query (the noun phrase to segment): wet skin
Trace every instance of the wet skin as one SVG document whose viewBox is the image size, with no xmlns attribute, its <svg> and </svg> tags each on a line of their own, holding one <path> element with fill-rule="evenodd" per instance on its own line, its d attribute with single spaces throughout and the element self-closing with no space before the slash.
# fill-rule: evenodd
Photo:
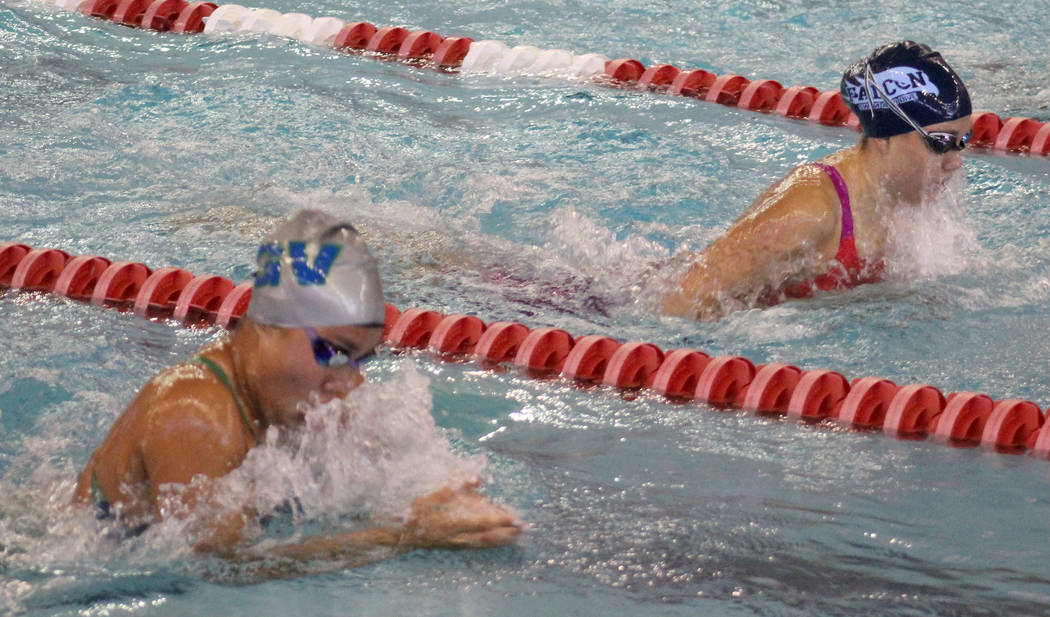
<svg viewBox="0 0 1050 617">
<path fill-rule="evenodd" d="M 841 205 L 833 184 L 827 174 L 812 165 L 801 165 L 769 188 L 724 233 L 696 257 L 678 284 L 678 288 L 664 297 L 663 306 L 667 314 L 703 319 L 717 319 L 729 311 L 751 305 L 766 291 L 792 281 L 811 280 L 827 272 L 837 252 L 842 229 Z M 820 161 L 838 168 L 849 190 L 857 251 L 868 263 L 881 260 L 891 239 L 890 214 L 897 208 L 914 207 L 942 191 L 951 177 L 962 169 L 961 151 L 952 150 L 942 155 L 932 152 L 916 130 L 886 139 L 866 138 L 859 144 L 833 154 Z M 960 136 L 972 130 L 972 118 L 968 117 L 924 127 L 928 132 L 947 132 Z"/>
<path fill-rule="evenodd" d="M 255 515 L 245 510 L 219 512 L 214 506 L 213 479 L 222 477 L 238 467 L 269 426 L 292 429 L 304 423 L 300 403 L 316 395 L 322 402 L 345 396 L 364 379 L 354 364 L 333 367 L 321 366 L 315 360 L 309 338 L 303 329 L 260 326 L 246 320 L 225 340 L 201 350 L 198 355 L 214 361 L 229 376 L 248 417 L 243 417 L 232 394 L 211 370 L 192 362 L 169 368 L 152 379 L 116 421 L 108 436 L 93 454 L 77 482 L 75 502 L 91 504 L 93 476 L 101 493 L 128 527 L 136 527 L 203 508 L 215 509 L 195 543 L 196 549 L 245 560 L 255 556 L 245 542 L 246 527 Z M 270 551 L 277 556 L 305 560 L 326 556 L 351 556 L 369 548 L 384 547 L 391 553 L 417 548 L 482 548 L 515 542 L 524 525 L 518 518 L 477 494 L 477 482 L 445 489 L 415 500 L 410 518 L 397 526 L 378 526 L 367 530 L 313 537 Z M 380 341 L 380 328 L 345 327 L 317 328 L 317 334 L 342 348 L 355 358 L 369 354 Z"/>
</svg>

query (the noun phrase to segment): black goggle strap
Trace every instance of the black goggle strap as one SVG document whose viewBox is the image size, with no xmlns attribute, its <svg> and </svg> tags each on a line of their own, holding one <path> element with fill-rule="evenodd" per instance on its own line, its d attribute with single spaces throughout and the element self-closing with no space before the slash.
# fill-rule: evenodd
<svg viewBox="0 0 1050 617">
<path fill-rule="evenodd" d="M 971 136 L 970 133 L 960 137 L 949 133 L 939 133 L 945 137 L 935 137 L 926 131 L 916 122 L 907 115 L 885 92 L 876 82 L 872 73 L 869 62 L 865 67 L 865 80 L 866 92 L 871 107 L 870 111 L 873 118 L 875 113 L 874 98 L 871 91 L 872 86 L 890 110 L 920 134 L 937 154 L 943 154 L 952 149 L 959 150 L 964 149 Z"/>
<path fill-rule="evenodd" d="M 868 96 L 871 107 L 871 113 L 873 118 L 875 113 L 875 105 L 871 91 L 872 86 L 890 110 L 915 130 L 928 139 L 930 139 L 929 134 L 917 123 L 913 120 L 894 102 L 876 82 L 872 73 L 869 62 L 865 67 L 865 82 Z"/>
</svg>

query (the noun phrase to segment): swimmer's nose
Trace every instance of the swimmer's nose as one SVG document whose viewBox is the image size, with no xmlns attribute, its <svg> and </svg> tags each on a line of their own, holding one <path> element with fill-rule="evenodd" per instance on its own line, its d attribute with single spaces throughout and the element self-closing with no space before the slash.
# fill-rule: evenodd
<svg viewBox="0 0 1050 617">
<path fill-rule="evenodd" d="M 363 382 L 363 378 L 360 372 L 355 368 L 351 369 L 341 370 L 335 375 L 330 376 L 322 385 L 322 394 L 326 401 L 347 396 L 351 391 Z"/>
<path fill-rule="evenodd" d="M 943 155 L 942 168 L 946 171 L 954 171 L 962 167 L 963 161 L 961 151 L 952 151 Z"/>
</svg>

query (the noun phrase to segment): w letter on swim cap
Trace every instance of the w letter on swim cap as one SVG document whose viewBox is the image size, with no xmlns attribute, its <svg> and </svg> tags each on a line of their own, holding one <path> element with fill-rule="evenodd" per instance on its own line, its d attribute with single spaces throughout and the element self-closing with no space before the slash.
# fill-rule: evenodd
<svg viewBox="0 0 1050 617">
<path fill-rule="evenodd" d="M 288 254 L 292 271 L 299 285 L 322 285 L 326 283 L 330 271 L 342 247 L 335 244 L 325 244 L 321 246 L 311 266 L 306 253 L 306 241 L 290 241 L 288 245 Z M 280 270 L 282 259 L 285 253 L 284 247 L 279 243 L 268 243 L 260 246 L 257 259 L 258 269 L 254 276 L 255 287 L 280 286 Z"/>
<path fill-rule="evenodd" d="M 283 249 L 281 245 L 277 243 L 268 243 L 260 246 L 257 257 L 258 269 L 254 275 L 254 284 L 257 287 L 272 286 L 278 286 L 280 281 L 280 261 L 283 253 Z"/>
<path fill-rule="evenodd" d="M 321 246 L 315 258 L 312 267 L 308 262 L 306 254 L 306 243 L 301 241 L 288 242 L 289 253 L 293 272 L 300 285 L 322 285 L 327 282 L 327 278 L 333 264 L 341 250 L 341 246 L 334 244 L 325 244 Z"/>
</svg>

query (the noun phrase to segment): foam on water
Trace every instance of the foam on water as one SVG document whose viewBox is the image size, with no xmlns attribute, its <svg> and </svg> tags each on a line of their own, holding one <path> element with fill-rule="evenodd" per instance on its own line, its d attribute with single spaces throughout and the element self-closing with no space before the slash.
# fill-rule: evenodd
<svg viewBox="0 0 1050 617">
<path fill-rule="evenodd" d="M 394 378 L 384 383 L 365 383 L 344 399 L 304 405 L 306 420 L 305 428 L 291 433 L 270 426 L 263 445 L 250 451 L 243 465 L 222 479 L 222 492 L 229 496 L 229 505 L 247 504 L 261 512 L 272 511 L 288 500 L 295 501 L 302 517 L 308 520 L 318 518 L 335 519 L 350 514 L 385 519 L 407 517 L 412 500 L 449 485 L 458 486 L 480 476 L 485 460 L 479 456 L 463 458 L 453 453 L 449 439 L 435 426 L 428 380 L 406 361 Z"/>
<path fill-rule="evenodd" d="M 68 427 L 54 426 L 40 436 L 23 438 L 24 452 L 9 466 L 0 482 L 0 567 L 10 576 L 0 586 L 0 605 L 15 611 L 100 581 L 158 571 L 202 572 L 202 565 L 191 551 L 201 523 L 219 512 L 241 511 L 244 506 L 262 514 L 275 513 L 293 527 L 292 542 L 306 529 L 331 530 L 405 520 L 415 499 L 447 486 L 456 487 L 479 480 L 485 469 L 485 456 L 457 454 L 448 433 L 435 425 L 428 379 L 407 362 L 381 383 L 365 383 L 344 399 L 304 405 L 306 426 L 292 431 L 269 428 L 263 444 L 251 450 L 241 466 L 217 481 L 216 504 L 193 513 L 170 510 L 165 521 L 152 526 L 139 536 L 120 540 L 125 533 L 116 520 L 96 520 L 90 510 L 70 506 L 77 473 L 72 459 L 55 455 L 68 449 Z M 255 541 L 261 548 L 285 542 L 288 525 L 254 528 Z M 99 394 L 78 397 L 70 406 L 113 405 L 112 397 Z M 31 581 L 43 575 L 50 578 L 45 586 L 34 585 Z"/>
<path fill-rule="evenodd" d="M 980 249 L 976 235 L 966 221 L 966 185 L 964 173 L 956 173 L 935 198 L 925 199 L 916 208 L 903 204 L 894 209 L 889 226 L 890 231 L 886 262 L 888 276 L 892 278 L 913 279 L 928 279 L 965 272 L 970 266 Z"/>
</svg>

